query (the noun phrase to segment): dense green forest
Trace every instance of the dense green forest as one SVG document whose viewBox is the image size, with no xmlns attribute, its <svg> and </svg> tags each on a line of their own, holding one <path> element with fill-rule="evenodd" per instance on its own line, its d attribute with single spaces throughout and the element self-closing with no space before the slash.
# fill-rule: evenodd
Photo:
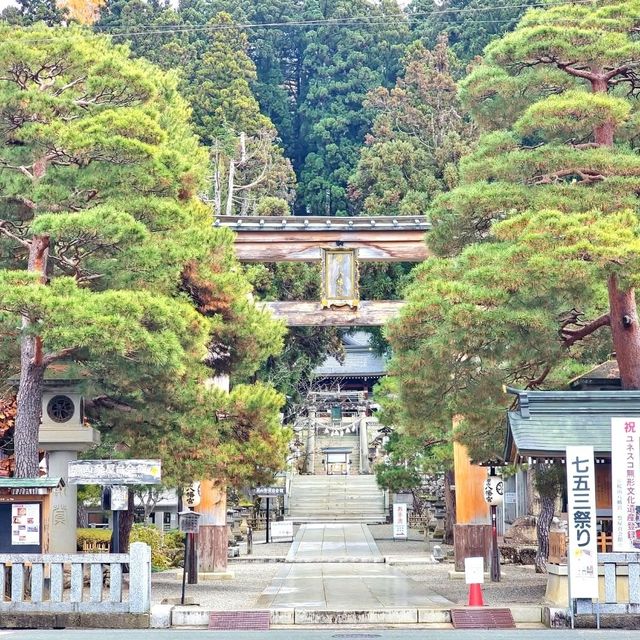
<svg viewBox="0 0 640 640">
<path fill-rule="evenodd" d="M 446 143 L 452 161 L 460 150 L 451 139 L 427 145 L 419 132 L 401 125 L 398 131 L 386 131 L 380 120 L 390 109 L 411 110 L 411 101 L 420 101 L 420 63 L 430 64 L 429 56 L 443 33 L 450 39 L 455 76 L 460 77 L 466 64 L 492 39 L 513 27 L 530 2 L 519 0 L 453 0 L 443 3 L 430 0 L 414 0 L 402 11 L 395 0 L 372 3 L 365 0 L 181 0 L 176 6 L 156 0 L 106 0 L 93 27 L 96 32 L 114 34 L 114 41 L 128 43 L 133 54 L 180 73 L 182 93 L 192 105 L 194 126 L 203 143 L 210 148 L 212 185 L 208 196 L 216 213 L 276 215 L 289 213 L 318 215 L 419 214 L 442 181 L 437 164 L 448 164 L 437 147 Z M 26 24 L 43 19 L 53 25 L 66 19 L 52 0 L 20 0 L 19 8 L 5 11 L 6 20 Z M 384 195 L 370 181 L 375 180 L 376 162 L 401 168 L 387 176 Z M 405 157 L 418 149 L 418 157 L 408 163 Z M 406 87 L 396 85 L 407 74 Z"/>
</svg>

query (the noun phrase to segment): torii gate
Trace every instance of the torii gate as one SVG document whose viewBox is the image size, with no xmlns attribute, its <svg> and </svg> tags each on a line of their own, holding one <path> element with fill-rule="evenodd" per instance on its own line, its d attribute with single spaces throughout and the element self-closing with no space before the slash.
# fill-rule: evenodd
<svg viewBox="0 0 640 640">
<path fill-rule="evenodd" d="M 236 234 L 235 245 L 237 258 L 242 262 L 322 262 L 323 283 L 321 300 L 314 302 L 263 302 L 258 304 L 270 309 L 276 317 L 284 319 L 288 326 L 380 326 L 397 314 L 404 301 L 360 301 L 358 289 L 358 265 L 359 261 L 380 262 L 419 262 L 430 256 L 423 237 L 431 228 L 431 224 L 423 217 L 293 217 L 220 216 L 214 219 L 214 226 L 231 228 Z M 202 516 L 199 538 L 200 564 L 203 572 L 222 577 L 227 576 L 226 486 L 208 480 L 201 483 L 201 500 L 199 508 Z"/>
<path fill-rule="evenodd" d="M 238 259 L 242 262 L 323 262 L 323 300 L 312 302 L 269 302 L 260 304 L 272 311 L 276 317 L 284 319 L 288 326 L 377 326 L 396 316 L 404 301 L 360 301 L 358 293 L 358 262 L 420 262 L 430 255 L 424 240 L 424 234 L 432 228 L 426 217 L 319 217 L 315 216 L 295 217 L 220 216 L 215 219 L 214 226 L 231 228 L 236 234 L 235 246 Z"/>
</svg>

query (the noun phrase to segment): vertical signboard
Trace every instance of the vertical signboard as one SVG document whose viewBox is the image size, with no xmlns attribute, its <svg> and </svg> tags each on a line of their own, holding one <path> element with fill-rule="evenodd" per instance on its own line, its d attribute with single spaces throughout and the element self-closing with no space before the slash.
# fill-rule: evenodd
<svg viewBox="0 0 640 640">
<path fill-rule="evenodd" d="M 407 505 L 402 503 L 393 503 L 393 539 L 408 539 L 407 510 Z"/>
<path fill-rule="evenodd" d="M 569 572 L 569 595 L 571 599 L 582 598 L 598 598 L 597 532 L 596 522 L 594 450 L 592 446 L 567 446 L 566 453 L 568 508 L 569 550 L 568 556 Z"/>
<path fill-rule="evenodd" d="M 629 418 L 611 418 L 612 513 L 613 517 L 613 552 L 620 552 L 637 551 L 640 547 L 640 499 L 638 498 L 640 466 L 639 438 L 640 434 L 640 416 Z"/>
</svg>

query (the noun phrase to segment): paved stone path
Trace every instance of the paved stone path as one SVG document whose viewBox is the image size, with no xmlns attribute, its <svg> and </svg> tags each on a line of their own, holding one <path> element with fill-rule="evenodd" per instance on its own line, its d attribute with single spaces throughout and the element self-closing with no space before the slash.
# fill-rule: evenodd
<svg viewBox="0 0 640 640">
<path fill-rule="evenodd" d="M 399 569 L 383 563 L 383 559 L 365 524 L 308 524 L 300 528 L 286 561 L 256 604 L 258 608 L 281 609 L 300 608 L 334 610 L 353 610 L 391 608 L 444 607 L 452 604 L 449 600 L 432 592 L 425 584 L 411 579 Z"/>
<path fill-rule="evenodd" d="M 337 523 L 323 524 L 314 523 L 301 525 L 287 556 L 286 562 L 290 563 L 311 562 L 385 562 L 366 524 L 358 523 L 341 524 Z"/>
</svg>

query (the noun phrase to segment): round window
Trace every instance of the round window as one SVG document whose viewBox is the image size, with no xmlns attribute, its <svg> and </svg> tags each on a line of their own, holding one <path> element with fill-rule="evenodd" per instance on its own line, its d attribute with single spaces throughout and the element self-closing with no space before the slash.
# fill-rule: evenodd
<svg viewBox="0 0 640 640">
<path fill-rule="evenodd" d="M 61 423 L 69 421 L 73 416 L 75 407 L 73 401 L 68 396 L 60 395 L 55 395 L 49 402 L 47 406 L 47 413 L 51 420 L 55 422 Z"/>
</svg>

